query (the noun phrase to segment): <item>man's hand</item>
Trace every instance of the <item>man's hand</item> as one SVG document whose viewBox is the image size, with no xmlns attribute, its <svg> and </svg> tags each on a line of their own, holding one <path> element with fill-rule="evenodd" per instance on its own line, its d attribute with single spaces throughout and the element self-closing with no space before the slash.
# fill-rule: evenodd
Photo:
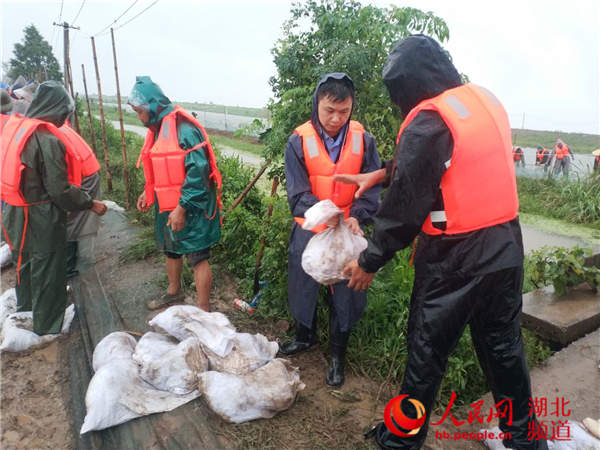
<svg viewBox="0 0 600 450">
<path fill-rule="evenodd" d="M 346 265 L 342 272 L 346 276 L 350 276 L 351 278 L 347 286 L 357 291 L 364 291 L 370 286 L 375 275 L 375 273 L 368 273 L 363 270 L 358 264 L 358 260 L 354 259 Z"/>
<path fill-rule="evenodd" d="M 350 175 L 352 174 L 340 174 L 334 175 L 333 180 L 337 182 L 348 184 L 354 184 L 358 185 L 358 189 L 355 194 L 355 198 L 359 198 L 364 192 L 379 183 L 383 183 L 385 179 L 386 169 L 380 169 L 372 172 Z"/>
<path fill-rule="evenodd" d="M 360 228 L 359 223 L 357 219 L 353 217 L 348 217 L 345 221 L 346 226 L 348 227 L 353 234 L 361 236 L 364 236 L 364 231 Z"/>
<path fill-rule="evenodd" d="M 180 231 L 184 228 L 185 224 L 185 209 L 179 205 L 169 214 L 166 226 L 171 226 L 172 231 L 175 232 Z"/>
<path fill-rule="evenodd" d="M 138 198 L 137 203 L 137 207 L 138 211 L 143 212 L 141 213 L 147 212 L 150 206 L 147 203 L 145 189 L 140 196 Z"/>
<path fill-rule="evenodd" d="M 97 200 L 93 200 L 93 203 L 91 209 L 93 212 L 99 216 L 101 216 L 105 214 L 107 210 L 107 206 L 102 202 Z"/>
</svg>

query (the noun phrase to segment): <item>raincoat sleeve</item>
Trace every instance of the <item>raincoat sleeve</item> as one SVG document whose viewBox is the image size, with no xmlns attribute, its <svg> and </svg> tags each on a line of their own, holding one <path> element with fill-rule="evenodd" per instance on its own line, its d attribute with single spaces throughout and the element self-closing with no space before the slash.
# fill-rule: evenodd
<svg viewBox="0 0 600 450">
<path fill-rule="evenodd" d="M 210 164 L 203 149 L 187 153 L 185 160 L 185 166 L 186 176 L 181 189 L 181 195 L 179 203 L 185 210 L 202 210 L 206 208 L 209 196 L 210 177 Z M 189 149 L 205 141 L 205 139 L 200 130 L 196 127 L 186 122 L 179 122 L 177 128 L 180 147 L 184 149 Z"/>
<path fill-rule="evenodd" d="M 288 140 L 286 147 L 285 157 L 286 190 L 291 212 L 294 217 L 304 217 L 304 212 L 319 201 L 316 196 L 312 192 L 307 169 L 304 160 L 302 148 L 302 138 L 294 133 Z"/>
<path fill-rule="evenodd" d="M 355 199 L 350 209 L 350 216 L 356 218 L 362 226 L 373 221 L 372 218 L 377 209 L 382 187 L 379 183 L 366 191 L 359 199 Z M 377 150 L 373 136 L 369 133 L 365 133 L 364 138 L 364 149 L 363 160 L 361 168 L 361 173 L 366 173 L 375 171 L 381 169 L 381 162 Z"/>
<path fill-rule="evenodd" d="M 445 164 L 452 156 L 453 139 L 449 130 L 437 112 L 429 111 L 422 111 L 414 119 L 404 132 L 395 153 L 391 182 L 379 209 L 374 218 L 375 226 L 372 234 L 368 240 L 368 248 L 359 256 L 359 265 L 367 272 L 371 273 L 375 272 L 394 256 L 395 252 L 409 245 L 418 234 L 427 216 L 439 200 L 441 195 L 439 187 L 446 168 Z"/>
<path fill-rule="evenodd" d="M 67 211 L 72 211 L 90 209 L 94 202 L 88 193 L 68 183 L 67 165 L 65 159 L 66 150 L 62 143 L 51 134 L 43 132 L 35 132 L 34 136 L 39 147 L 42 162 L 41 167 L 41 178 L 44 185 L 51 200 L 61 208 Z"/>
</svg>

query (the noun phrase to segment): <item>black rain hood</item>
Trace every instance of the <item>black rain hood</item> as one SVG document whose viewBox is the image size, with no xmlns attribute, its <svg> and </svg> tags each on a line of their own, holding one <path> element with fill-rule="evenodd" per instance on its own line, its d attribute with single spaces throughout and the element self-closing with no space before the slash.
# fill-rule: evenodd
<svg viewBox="0 0 600 450">
<path fill-rule="evenodd" d="M 447 90 L 462 85 L 461 77 L 444 50 L 433 38 L 423 35 L 412 35 L 397 43 L 388 56 L 383 71 L 383 79 L 392 100 L 400 109 L 404 118 L 419 103 L 425 99 L 432 98 Z"/>
<path fill-rule="evenodd" d="M 47 81 L 40 84 L 34 95 L 25 115 L 27 117 L 46 121 L 51 123 L 58 127 L 62 126 L 67 118 L 74 111 L 74 103 L 71 97 L 62 84 L 56 81 Z"/>
<path fill-rule="evenodd" d="M 354 84 L 351 78 L 347 74 L 339 72 L 333 72 L 335 73 L 330 73 L 323 76 L 318 83 L 315 89 L 313 97 L 312 106 L 311 121 L 316 131 L 321 135 L 323 131 L 319 121 L 318 112 L 318 99 L 317 94 L 319 89 L 322 84 L 331 79 L 340 80 L 344 80 L 348 85 L 351 88 L 353 101 L 351 113 L 349 117 L 351 117 L 354 106 L 355 92 Z M 342 132 L 344 129 L 342 127 Z M 344 127 L 347 125 L 346 123 Z"/>
</svg>

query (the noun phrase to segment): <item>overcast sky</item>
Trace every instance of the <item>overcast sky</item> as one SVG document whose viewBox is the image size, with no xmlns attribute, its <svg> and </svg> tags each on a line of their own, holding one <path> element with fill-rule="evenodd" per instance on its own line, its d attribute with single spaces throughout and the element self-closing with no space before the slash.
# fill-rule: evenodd
<svg viewBox="0 0 600 450">
<path fill-rule="evenodd" d="M 22 41 L 24 27 L 33 23 L 52 46 L 62 67 L 62 29 L 52 25 L 53 20 L 72 22 L 83 4 L 75 23 L 81 30 L 71 30 L 71 59 L 76 90 L 82 93 L 81 64 L 85 64 L 89 92 L 97 93 L 90 38 L 109 25 L 131 5 L 131 9 L 114 24 L 122 95 L 129 93 L 137 75 L 150 75 L 171 99 L 263 107 L 272 95 L 267 79 L 276 72 L 270 51 L 282 33 L 282 24 L 289 16 L 290 2 L 282 0 L 239 1 L 215 0 L 192 1 L 156 0 L 48 0 L 42 1 L 0 0 L 1 51 L 0 58 L 3 62 L 11 58 L 15 42 Z M 397 1 L 361 0 L 384 8 L 392 3 L 398 6 L 409 6 L 433 12 L 445 20 L 450 30 L 450 39 L 444 45 L 450 52 L 459 71 L 468 75 L 471 81 L 485 86 L 495 93 L 504 104 L 514 128 L 571 131 L 600 134 L 600 2 L 596 0 L 551 1 L 535 0 L 474 1 L 468 0 L 415 0 Z M 110 32 L 95 37 L 104 94 L 116 94 Z M 150 5 L 149 9 L 129 23 L 125 23 Z"/>
</svg>

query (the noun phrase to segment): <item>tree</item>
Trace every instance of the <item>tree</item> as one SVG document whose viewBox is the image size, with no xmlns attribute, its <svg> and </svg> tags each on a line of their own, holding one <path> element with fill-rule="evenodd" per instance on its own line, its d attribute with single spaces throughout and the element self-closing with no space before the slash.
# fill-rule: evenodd
<svg viewBox="0 0 600 450">
<path fill-rule="evenodd" d="M 375 136 L 380 153 L 389 158 L 393 151 L 393 143 L 400 124 L 398 109 L 391 103 L 382 79 L 382 69 L 389 51 L 396 42 L 413 33 L 423 33 L 436 38 L 442 42 L 448 39 L 449 33 L 446 23 L 431 13 L 412 8 L 364 6 L 353 0 L 312 0 L 301 4 L 297 3 L 292 6 L 291 17 L 283 26 L 284 37 L 278 41 L 272 51 L 278 73 L 269 80 L 275 96 L 268 105 L 272 120 L 272 128 L 265 133 L 264 139 L 267 146 L 265 156 L 281 162 L 273 172 L 283 174 L 281 161 L 287 139 L 295 127 L 307 120 L 310 116 L 313 92 L 317 81 L 325 74 L 331 72 L 347 72 L 353 80 L 357 91 L 353 118 L 364 124 L 367 130 Z"/>
<path fill-rule="evenodd" d="M 62 81 L 63 77 L 57 60 L 53 54 L 51 45 L 43 38 L 34 25 L 29 25 L 24 30 L 24 37 L 22 43 L 16 43 L 13 50 L 14 58 L 10 59 L 8 67 L 7 76 L 14 80 L 20 75 L 28 80 L 36 80 L 40 82 L 52 79 L 58 81 Z"/>
</svg>

